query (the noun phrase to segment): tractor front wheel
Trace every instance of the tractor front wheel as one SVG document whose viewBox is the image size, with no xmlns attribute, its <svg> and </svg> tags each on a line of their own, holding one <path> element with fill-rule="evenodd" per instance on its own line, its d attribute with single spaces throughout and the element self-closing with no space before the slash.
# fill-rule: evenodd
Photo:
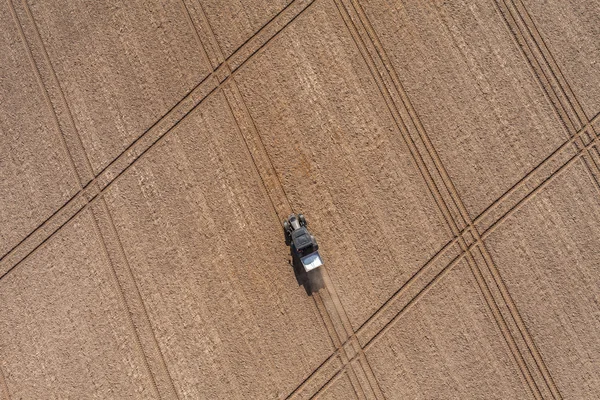
<svg viewBox="0 0 600 400">
<path fill-rule="evenodd" d="M 298 216 L 298 220 L 299 220 L 301 226 L 306 226 L 307 224 L 305 217 L 303 214 L 299 214 Z"/>
</svg>

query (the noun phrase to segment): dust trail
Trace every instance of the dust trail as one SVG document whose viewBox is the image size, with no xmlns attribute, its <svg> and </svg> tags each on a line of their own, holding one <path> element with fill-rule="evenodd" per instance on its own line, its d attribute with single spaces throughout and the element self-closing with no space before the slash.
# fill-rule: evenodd
<svg viewBox="0 0 600 400">
<path fill-rule="evenodd" d="M 322 273 L 321 268 L 317 268 L 317 269 L 311 271 L 307 273 L 307 281 L 308 287 L 312 293 L 316 292 L 325 287 Z"/>
</svg>

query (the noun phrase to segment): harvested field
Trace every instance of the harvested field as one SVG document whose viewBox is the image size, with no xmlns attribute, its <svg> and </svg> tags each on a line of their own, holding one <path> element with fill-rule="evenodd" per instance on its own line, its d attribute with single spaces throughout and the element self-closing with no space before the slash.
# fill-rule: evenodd
<svg viewBox="0 0 600 400">
<path fill-rule="evenodd" d="M 516 0 L 437 1 L 397 0 L 164 0 L 113 2 L 6 0 L 0 10 L 0 399 L 88 398 L 191 399 L 493 399 L 600 399 L 600 36 L 600 1 Z M 325 264 L 311 279 L 297 272 L 280 223 L 292 212 L 304 212 Z"/>
</svg>

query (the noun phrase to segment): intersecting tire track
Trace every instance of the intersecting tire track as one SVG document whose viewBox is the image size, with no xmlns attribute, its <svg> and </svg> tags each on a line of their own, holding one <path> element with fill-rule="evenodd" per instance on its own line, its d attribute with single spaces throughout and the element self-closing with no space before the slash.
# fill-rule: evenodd
<svg viewBox="0 0 600 400">
<path fill-rule="evenodd" d="M 473 230 L 477 235 L 477 241 L 481 243 L 483 247 L 479 249 L 484 257 L 484 262 L 489 271 L 492 275 L 497 286 L 500 290 L 503 300 L 510 310 L 511 316 L 519 329 L 521 335 L 528 347 L 546 383 L 552 394 L 556 397 L 560 396 L 543 360 L 532 339 L 526 329 L 522 319 L 500 275 L 492 261 L 491 257 L 476 228 Z M 527 195 L 524 200 L 532 197 L 538 189 L 546 183 L 546 181 L 555 176 L 563 169 L 570 164 L 571 160 L 562 166 L 558 170 L 554 172 L 535 190 Z M 520 201 L 507 213 L 509 213 L 521 203 Z"/>
<path fill-rule="evenodd" d="M 559 67 L 534 23 L 528 11 L 520 0 L 508 0 L 512 5 L 513 13 L 506 0 L 502 0 L 503 7 L 498 4 L 508 26 L 518 43 L 533 72 L 549 97 L 559 98 L 558 102 L 552 101 L 554 108 L 573 139 L 573 143 L 579 152 L 583 152 L 583 161 L 596 187 L 600 191 L 600 183 L 597 178 L 600 174 L 600 170 L 590 151 L 593 142 L 586 145 L 581 138 L 581 134 L 575 131 L 575 127 L 580 127 L 583 134 L 587 128 L 593 132 L 594 140 L 598 138 L 594 126 L 594 118 L 588 119 L 572 89 Z M 535 56 L 535 49 L 528 44 L 532 41 L 543 60 L 538 60 Z M 576 115 L 578 125 L 574 127 L 570 118 L 571 113 Z M 557 386 L 552 381 L 553 388 L 556 393 L 555 397 L 560 397 Z M 556 93 L 551 82 L 552 78 L 561 93 Z M 523 32 L 519 26 L 518 21 L 519 19 L 528 31 Z M 568 105 L 560 101 L 560 94 L 566 98 Z M 545 74 L 543 62 L 548 71 L 549 77 Z M 529 40 L 526 38 L 528 32 L 530 36 Z M 569 121 L 564 120 L 566 115 Z M 536 69 L 535 64 L 540 67 Z M 587 160 L 589 156 L 591 163 Z"/>
<path fill-rule="evenodd" d="M 518 6 L 511 0 L 496 0 L 496 4 L 509 30 L 518 44 L 533 73 L 542 87 L 558 115 L 559 119 L 567 130 L 574 146 L 583 157 L 584 162 L 597 189 L 599 189 L 600 185 L 596 176 L 598 168 L 595 175 L 587 159 L 586 154 L 594 162 L 588 148 L 594 143 L 586 145 L 582 143 L 581 135 L 588 129 L 594 130 L 592 121 L 588 120 L 571 88 L 544 42 L 528 12 L 520 0 L 517 0 Z M 531 348 L 535 358 L 538 359 L 546 380 L 555 398 L 562 398 L 560 393 L 539 353 L 537 347 L 532 343 Z M 519 27 L 519 19 L 525 27 L 526 33 Z M 536 51 L 535 46 L 542 59 L 540 60 L 535 57 Z M 574 124 L 571 116 L 574 113 L 578 125 Z M 570 108 L 563 103 L 560 98 L 565 98 Z M 557 85 L 559 93 L 553 88 Z M 533 49 L 529 42 L 533 42 Z M 548 70 L 549 77 L 544 70 Z M 552 85 L 552 80 L 557 83 Z M 523 12 L 519 11 L 519 7 Z"/>
<path fill-rule="evenodd" d="M 442 184 L 450 194 L 450 201 L 459 208 L 459 214 L 463 221 L 460 221 L 471 229 L 484 255 L 486 267 L 493 277 L 493 281 L 501 293 L 503 302 L 508 308 L 511 317 L 520 329 L 521 336 L 527 336 L 526 345 L 532 343 L 528 334 L 522 330 L 523 326 L 519 322 L 520 318 L 514 305 L 508 296 L 508 292 L 500 279 L 497 271 L 481 238 L 467 212 L 457 192 L 427 136 L 418 117 L 393 71 L 393 67 L 389 66 L 389 61 L 374 31 L 360 6 L 351 1 L 349 6 L 344 8 L 348 14 L 348 18 L 352 21 L 349 9 L 353 8 L 358 20 L 357 24 L 361 24 L 386 69 L 393 83 L 394 88 L 400 95 L 414 125 L 417 129 L 421 140 L 425 143 L 426 151 L 433 160 L 435 170 L 441 176 Z M 455 237 L 459 237 L 459 243 L 463 251 L 467 253 L 467 260 L 492 313 L 523 375 L 534 395 L 539 398 L 541 394 L 531 373 L 500 310 L 484 276 L 481 267 L 474 259 L 463 238 L 459 224 L 452 218 L 445 217 Z M 437 202 L 441 207 L 441 211 L 446 215 L 452 215 L 448 202 L 441 196 Z M 440 195 L 439 188 L 435 185 L 428 185 L 433 195 Z M 430 173 L 426 170 L 422 172 L 424 178 Z M 386 90 L 390 89 L 383 80 L 383 85 Z M 360 37 L 360 31 L 356 36 Z M 369 55 L 367 47 L 365 51 Z"/>
<path fill-rule="evenodd" d="M 577 133 L 578 129 L 589 129 L 597 138 L 597 134 L 593 125 L 584 112 L 570 85 L 562 73 L 559 67 L 544 41 L 525 7 L 520 0 L 516 0 L 518 4 L 511 0 L 496 0 L 496 4 L 506 23 L 544 91 L 549 98 L 563 125 L 566 129 L 570 137 L 577 137 L 574 145 L 578 150 L 583 147 L 584 153 L 582 157 L 587 170 L 595 184 L 596 188 L 600 193 L 600 172 L 588 148 Z M 524 27 L 525 31 L 519 26 L 519 20 Z M 541 60 L 536 57 L 536 53 L 540 54 Z"/>
<path fill-rule="evenodd" d="M 141 138 L 144 134 L 142 134 L 139 138 L 134 141 L 128 148 L 128 149 L 124 150 L 121 154 L 123 154 L 128 151 L 129 148 L 134 145 L 137 141 L 137 140 Z M 573 160 L 573 158 L 566 163 L 561 166 L 559 170 L 561 170 L 570 164 Z M 501 198 L 495 201 L 494 202 L 490 207 L 494 205 L 494 204 L 498 204 L 498 203 L 508 192 L 505 193 L 505 194 L 501 196 Z M 75 164 L 73 160 L 73 158 L 69 157 L 70 162 L 72 163 L 76 173 L 77 173 L 77 169 L 75 168 Z M 282 13 L 285 9 L 283 10 L 269 21 L 265 26 L 268 24 Z M 257 35 L 254 35 L 248 39 L 240 48 L 242 47 L 256 36 Z M 265 43 L 261 46 L 260 46 L 258 50 L 255 50 L 252 54 L 252 55 L 254 54 L 261 49 L 262 49 Z M 555 176 L 559 171 L 555 171 L 548 179 L 549 179 Z M 66 144 L 66 142 L 63 136 L 64 145 L 68 152 L 68 147 Z M 437 192 L 440 197 L 441 200 L 444 201 L 442 196 L 440 192 L 439 191 Z M 527 199 L 532 197 L 530 195 L 534 194 L 533 192 L 527 195 Z M 430 177 L 432 184 L 433 182 L 434 187 L 436 186 L 434 180 Z M 481 240 L 482 240 L 484 235 L 486 235 L 487 231 L 481 235 Z M 514 189 L 519 183 L 512 187 L 514 188 L 509 189 L 509 191 Z M 473 224 L 476 222 L 479 217 L 478 217 L 471 223 Z M 229 77 L 231 77 L 234 71 L 230 71 L 230 73 Z M 342 367 L 338 373 L 338 374 L 345 369 Z M 382 309 L 387 303 L 387 302 L 382 305 Z M 282 31 L 283 29 L 282 27 L 278 32 L 278 33 Z M 424 178 L 427 182 L 429 180 L 424 176 Z M 55 212 L 55 214 L 59 212 L 62 208 Z M 274 36 L 272 36 L 269 40 L 269 41 L 273 39 Z M 459 235 L 462 235 L 462 233 L 463 232 L 459 231 Z M 86 208 L 87 208 L 87 204 L 82 210 L 79 211 L 81 211 Z M 53 113 L 54 117 L 57 118 L 55 113 Z M 239 49 L 239 48 L 233 53 L 235 54 Z M 588 146 L 591 147 L 592 143 L 591 142 Z M 450 216 L 452 216 L 452 214 L 453 213 L 449 212 Z M 494 224 L 495 227 L 497 222 L 498 222 L 497 220 Z M 301 14 L 299 14 L 294 17 L 295 20 L 295 18 Z M 453 240 L 458 240 L 458 237 L 457 237 Z M 422 161 L 424 166 L 425 164 L 426 166 L 425 162 Z M 468 247 L 466 251 L 470 251 Z M 42 82 L 42 87 L 43 85 L 45 90 L 45 87 Z M 46 221 L 40 225 L 40 226 L 44 224 L 47 220 Z M 19 23 L 20 30 L 21 29 L 22 29 L 20 25 Z M 36 231 L 34 230 L 30 235 Z M 105 169 L 109 167 L 110 165 L 106 167 L 105 168 Z M 79 193 L 74 196 L 75 198 Z M 174 108 L 178 105 L 176 105 L 172 108 Z M 19 243 L 22 243 L 24 239 Z M 311 2 L 309 5 L 314 3 Z M 563 122 L 566 126 L 566 124 L 564 121 Z M 378 310 L 377 310 L 376 313 L 380 311 Z M 10 5 L 10 0 L 8 0 Z M 240 64 L 240 67 L 242 65 L 244 64 Z M 517 204 L 521 204 L 521 202 L 520 202 Z M 48 218 L 49 220 L 52 216 Z M 290 24 L 293 20 L 293 18 L 292 21 L 290 21 Z M 446 215 L 443 216 L 446 218 Z M 476 228 L 472 230 L 476 231 L 475 230 Z M 28 49 L 28 51 L 32 51 L 30 50 Z M 368 51 L 367 49 L 367 53 L 368 55 Z M 247 58 L 251 58 L 251 56 Z M 156 122 L 158 123 L 160 120 Z M 589 125 L 591 126 L 591 122 Z M 60 126 L 59 124 L 59 128 L 60 130 Z M 72 216 L 71 218 L 68 220 L 71 220 Z M 35 248 L 37 249 L 39 246 Z M 548 96 L 550 97 L 549 93 Z M 346 341 L 344 344 L 347 343 Z M 239 67 L 239 66 L 237 67 L 238 69 Z M 374 73 L 372 72 L 371 72 L 372 74 Z M 390 98 L 392 98 L 391 95 Z M 51 103 L 50 103 L 51 105 L 53 104 Z M 418 161 L 417 164 L 419 164 Z M 265 190 L 267 190 L 266 187 Z M 452 199 L 453 201 L 455 200 L 453 199 Z M 28 238 L 29 236 L 29 235 L 27 236 Z M 351 359 L 354 360 L 354 359 L 355 358 Z M 11 6 L 12 8 L 12 3 Z M 193 25 L 193 20 L 192 23 Z M 244 63 L 246 62 L 245 60 Z M 535 67 L 534 70 L 535 72 Z M 211 93 L 213 92 L 212 90 Z M 387 98 L 386 101 L 387 103 Z M 559 102 L 560 104 L 560 99 Z M 593 130 L 593 125 L 592 128 Z M 452 195 L 451 198 L 453 197 Z M 65 224 L 61 225 L 62 226 Z M 335 327 L 334 330 L 335 332 Z M 26 0 L 22 0 L 24 1 Z M 291 2 L 290 4 L 292 4 Z M 585 147 L 587 148 L 589 147 Z M 525 179 L 524 177 L 523 179 Z M 504 218 L 503 216 L 502 218 Z M 307 379 L 309 379 L 308 377 Z M 305 383 L 304 381 L 303 383 Z M 184 5 L 185 7 L 185 4 Z M 288 6 L 289 8 L 289 5 Z M 358 44 L 357 45 L 358 47 Z M 368 62 L 367 63 L 368 65 Z M 370 69 L 370 66 L 369 67 Z M 533 66 L 532 67 L 533 69 Z M 38 72 L 39 74 L 39 71 Z M 379 86 L 379 83 L 378 84 Z M 384 84 L 385 86 L 385 83 Z M 49 100 L 49 97 L 48 98 Z M 392 101 L 393 103 L 393 100 Z M 162 118 L 161 119 L 162 121 Z M 562 121 L 562 118 L 561 119 Z M 170 132 L 170 129 L 169 130 Z M 415 147 L 416 149 L 416 146 Z M 258 172 L 258 169 L 257 170 Z M 439 171 L 438 172 L 439 174 Z M 536 189 L 537 191 L 537 188 Z M 435 198 L 435 195 L 434 196 Z M 515 206 L 516 208 L 516 205 Z M 276 210 L 275 211 L 276 213 Z"/>
<path fill-rule="evenodd" d="M 116 156 L 114 160 L 102 169 L 93 180 L 86 184 L 83 190 L 80 190 L 24 237 L 0 258 L 0 262 L 9 258 L 25 242 L 65 209 L 82 194 L 90 198 L 87 202 L 92 202 L 110 186 L 120 176 L 125 172 L 140 158 L 183 120 L 209 96 L 217 90 L 219 86 L 210 87 L 209 82 L 212 77 L 212 73 L 205 77 L 183 98 L 168 110 L 147 129 L 135 139 L 120 153 Z M 196 91 L 201 92 L 201 98 L 180 117 L 175 120 L 166 130 L 140 152 L 137 147 L 144 147 L 143 141 L 155 130 L 159 128 L 171 114 L 184 107 L 186 102 L 194 102 L 193 96 Z M 251 58 L 274 38 L 290 23 L 300 14 L 297 14 L 263 43 L 261 43 L 247 56 Z M 82 192 L 91 189 L 93 181 L 100 181 L 101 193 L 95 193 L 90 196 Z M 6 270 L 9 271 L 43 243 L 40 243 Z M 110 172 L 117 164 L 125 162 L 125 166 L 115 172 Z M 128 161 L 123 160 L 136 151 L 140 153 Z M 315 0 L 310 1 L 300 12 L 305 11 Z M 248 60 L 246 58 L 233 72 L 232 77 L 240 66 Z M 63 223 L 48 236 L 53 234 L 65 224 Z M 87 205 L 80 207 L 76 213 L 82 211 Z M 305 0 L 295 0 L 291 5 Z M 237 53 L 234 53 L 230 58 L 235 57 Z M 7 274 L 3 273 L 0 279 Z M 269 27 L 267 23 L 263 28 Z M 255 36 L 261 33 L 260 30 Z"/>
<path fill-rule="evenodd" d="M 202 87 L 207 85 L 210 75 L 208 75 L 191 90 L 190 93 L 183 98 L 166 112 L 151 126 L 138 137 L 109 164 L 98 173 L 95 179 L 100 181 L 107 180 L 106 184 L 101 184 L 103 192 L 109 185 L 123 173 L 161 139 L 167 133 L 172 129 L 208 96 L 214 92 L 216 88 L 207 88 L 207 93 L 202 96 L 191 109 L 185 112 L 183 116 L 173 122 L 171 126 L 154 141 L 148 145 L 141 153 L 129 161 L 121 161 L 122 158 L 127 158 L 128 155 L 137 151 L 136 147 L 142 146 L 141 142 L 147 138 L 157 126 L 163 124 L 170 114 L 178 109 L 183 107 L 183 103 L 191 101 L 190 97 L 197 91 L 202 91 Z M 43 226 L 49 222 L 58 214 L 68 207 L 70 203 L 83 193 L 81 191 L 76 194 L 27 235 L 1 258 L 0 261 L 5 260 L 11 254 L 29 238 L 40 230 Z M 512 188 L 491 204 L 486 211 L 475 219 L 476 224 L 491 209 L 499 205 L 510 191 L 514 191 L 520 188 L 519 184 L 515 184 Z M 249 55 L 249 59 L 260 50 L 300 14 L 297 14 L 289 21 L 285 25 L 278 29 L 274 36 L 270 37 Z M 124 162 L 127 164 L 111 177 L 104 177 L 104 175 L 111 175 L 110 170 L 114 169 L 115 165 Z M 531 171 L 529 175 L 536 173 L 538 169 L 542 166 L 543 162 Z M 313 0 L 309 0 L 311 1 L 299 11 L 301 13 L 313 3 Z M 97 194 L 92 194 L 89 201 L 95 201 Z M 290 6 L 301 1 L 297 0 L 289 4 Z M 600 115 L 599 113 L 593 120 L 599 119 Z M 93 185 L 88 184 L 84 190 Z M 527 176 L 522 179 L 523 181 L 529 177 Z M 235 57 L 235 52 L 230 58 Z M 258 32 L 255 37 L 262 33 Z M 249 39 L 248 43 L 253 40 Z"/>
<path fill-rule="evenodd" d="M 278 224 L 286 214 L 282 207 L 291 212 L 292 208 L 283 186 L 268 154 L 257 127 L 241 94 L 234 77 L 228 81 L 228 87 L 232 92 L 223 88 L 226 101 L 253 162 L 257 173 L 262 182 L 274 211 Z M 331 296 L 331 302 L 336 315 L 331 315 L 332 310 L 326 306 L 326 302 L 321 292 L 313 293 L 312 297 L 316 305 L 323 323 L 326 327 L 334 346 L 339 349 L 342 362 L 346 365 L 352 363 L 344 347 L 345 339 L 340 336 L 340 329 L 333 320 L 340 319 L 342 332 L 349 338 L 355 337 L 344 309 L 326 271 L 323 271 L 326 292 Z M 373 374 L 365 358 L 360 361 L 361 368 L 356 372 L 351 364 L 347 372 L 359 400 L 368 396 L 364 383 L 360 382 L 357 372 L 365 374 L 367 380 L 375 397 L 380 400 L 383 396 L 378 388 Z M 211 63 L 211 57 L 207 52 L 207 48 L 217 49 L 218 53 L 212 57 L 217 60 L 226 60 L 222 63 L 228 71 L 230 78 L 233 72 L 216 41 L 214 32 L 205 14 L 201 4 L 198 4 L 202 20 L 208 25 L 209 39 L 213 42 L 209 45 L 204 44 L 183 0 L 181 1 L 188 15 L 188 21 L 196 33 L 197 39 L 207 61 Z M 257 141 L 255 151 L 244 134 L 244 130 L 234 110 L 236 106 L 241 108 L 242 118 L 249 122 L 249 132 Z M 257 160 L 256 150 L 266 161 L 267 165 L 262 168 L 263 172 L 261 174 L 261 160 Z M 352 347 L 357 346 L 356 352 L 360 354 L 362 350 L 360 344 L 352 342 Z M 273 189 L 278 193 L 279 199 L 275 200 L 272 193 Z M 265 167 L 269 176 L 263 176 Z M 214 64 L 212 68 L 216 70 L 219 66 Z M 367 363 L 367 369 L 363 363 Z M 293 22 L 294 18 L 287 23 Z"/>
<path fill-rule="evenodd" d="M 482 241 L 486 237 L 506 219 L 526 202 L 532 198 L 551 181 L 570 166 L 580 155 L 581 151 L 570 156 L 567 161 L 560 164 L 532 190 L 522 197 L 511 207 L 485 230 L 481 235 Z M 457 237 L 447 244 L 422 267 L 399 289 L 356 331 L 359 332 L 367 326 L 382 313 L 388 308 L 393 306 L 397 296 L 402 292 L 409 290 L 414 280 L 431 268 L 429 264 L 435 262 L 436 258 L 450 250 L 449 248 L 459 243 Z M 557 153 L 567 148 L 575 140 L 572 139 L 562 145 L 516 184 L 500 198 L 492 204 L 497 205 L 501 203 L 505 197 L 511 194 L 521 186 L 523 181 L 530 179 L 532 174 L 539 171 L 546 163 L 550 163 Z M 492 207 L 491 205 L 487 210 L 483 212 L 474 220 L 474 224 L 486 216 L 486 214 Z M 457 257 L 464 258 L 464 252 Z M 468 249 L 472 249 L 476 246 L 472 245 Z M 600 117 L 600 113 L 595 119 Z M 395 320 L 397 316 L 392 319 Z M 392 322 L 391 319 L 388 324 Z"/>
<path fill-rule="evenodd" d="M 450 188 L 453 195 L 452 197 L 456 197 L 459 201 L 457 202 L 461 209 L 461 213 L 464 217 L 466 214 L 467 216 L 468 225 L 477 236 L 477 242 L 482 244 L 483 250 L 479 249 L 484 259 L 484 263 L 492 275 L 497 286 L 499 288 L 505 303 L 510 310 L 512 316 L 519 329 L 521 334 L 531 352 L 538 354 L 533 354 L 535 360 L 542 372 L 547 372 L 546 367 L 528 333 L 526 333 L 524 325 L 516 307 L 509 295 L 505 285 L 500 276 L 483 242 L 482 239 L 474 225 L 474 221 L 470 221 L 459 198 L 455 188 L 452 185 Z M 516 188 L 527 176 L 526 176 L 491 205 L 497 204 L 508 194 Z M 548 179 L 555 176 L 558 172 L 571 163 L 571 159 L 565 164 L 564 164 L 556 171 L 552 173 Z M 490 206 L 476 219 L 479 219 L 492 206 Z M 526 198 L 531 198 L 535 191 L 526 195 Z M 552 390 L 553 382 L 549 382 L 550 389 Z M 549 374 L 543 374 L 545 379 L 549 377 Z M 439 161 L 439 165 L 438 170 L 443 167 Z M 514 206 L 516 207 L 522 203 L 521 201 Z M 442 172 L 442 177 L 444 177 L 445 171 Z M 452 184 L 448 177 L 448 183 Z M 437 153 L 433 155 L 437 158 Z M 371 34 L 375 34 L 373 30 Z M 577 139 L 573 137 L 573 141 Z M 546 182 L 544 181 L 541 186 Z M 537 166 L 536 168 L 533 170 L 537 170 Z M 475 265 L 479 265 L 476 262 Z M 588 145 L 585 149 L 587 150 Z M 369 30 L 367 26 L 367 30 Z M 508 213 L 510 213 L 511 209 Z"/>
<path fill-rule="evenodd" d="M 504 7 L 496 0 L 497 5 L 504 17 L 505 21 L 514 37 L 520 45 L 522 51 L 538 81 L 551 99 L 555 97 L 559 99 L 559 102 L 552 101 L 554 108 L 573 140 L 573 144 L 578 151 L 583 153 L 583 162 L 595 185 L 600 192 L 600 184 L 599 180 L 600 171 L 590 151 L 593 141 L 587 145 L 582 141 L 580 133 L 575 131 L 575 127 L 581 127 L 581 133 L 588 129 L 594 133 L 594 141 L 598 138 L 594 126 L 595 117 L 589 120 L 583 110 L 570 85 L 564 76 L 534 23 L 529 13 L 520 0 L 506 0 L 501 0 Z M 560 393 L 553 381 L 552 383 L 555 397 L 560 398 Z M 536 51 L 530 44 L 531 41 L 543 59 L 539 60 L 535 57 Z M 578 124 L 574 126 L 570 117 L 571 113 L 575 115 Z M 560 100 L 561 94 L 567 101 L 567 106 Z M 525 26 L 526 32 L 521 29 L 518 20 Z M 558 86 L 559 94 L 555 91 L 554 86 Z M 557 83 L 552 86 L 552 79 Z M 546 75 L 545 69 L 550 76 Z M 570 119 L 565 121 L 565 117 Z"/>
<path fill-rule="evenodd" d="M 42 52 L 44 64 L 50 69 L 52 82 L 58 89 L 58 95 L 60 103 L 64 107 L 68 117 L 68 124 L 76 141 L 76 148 L 72 149 L 68 146 L 66 138 L 56 110 L 45 85 L 38 65 L 29 46 L 21 23 L 13 6 L 12 0 L 8 0 L 11 11 L 20 31 L 21 37 L 28 54 L 47 103 L 48 108 L 54 119 L 57 131 L 61 138 L 61 142 L 79 185 L 79 191 L 67 204 L 90 185 L 97 187 L 97 182 L 93 181 L 94 174 L 93 169 L 84 148 L 62 89 L 43 42 L 36 23 L 26 0 L 20 0 L 29 21 L 33 28 L 35 39 Z M 142 360 L 146 372 L 152 384 L 153 389 L 159 398 L 163 398 L 156 381 L 156 377 L 151 367 L 135 323 L 133 319 L 131 310 L 108 249 L 108 245 L 99 225 L 97 212 L 93 208 L 89 207 L 92 224 L 95 232 L 100 242 L 109 266 L 110 274 L 113 280 L 113 289 L 116 294 L 123 312 L 134 337 L 135 347 Z M 101 210 L 107 216 L 120 245 L 120 240 L 106 204 L 100 193 L 98 193 L 103 206 Z M 162 373 L 166 374 L 168 383 L 174 398 L 178 398 L 172 380 L 165 363 L 162 358 Z M 78 167 L 72 152 L 78 152 L 78 159 L 83 159 L 86 164 Z M 78 213 L 76 213 L 64 223 L 61 227 L 70 222 Z M 34 250 L 45 243 L 51 236 L 36 246 Z M 146 321 L 149 325 L 149 318 L 144 307 Z M 91 204 L 91 200 L 80 212 Z M 132 278 L 137 289 L 137 284 L 129 271 Z M 121 251 L 124 256 L 124 250 L 121 245 Z"/>
</svg>

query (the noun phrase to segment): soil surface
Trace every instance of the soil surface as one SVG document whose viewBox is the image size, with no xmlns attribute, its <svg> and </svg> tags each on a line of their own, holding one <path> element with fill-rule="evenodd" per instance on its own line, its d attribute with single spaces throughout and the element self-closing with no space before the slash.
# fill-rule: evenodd
<svg viewBox="0 0 600 400">
<path fill-rule="evenodd" d="M 464 0 L 439 1 L 395 0 L 164 0 L 113 2 L 6 0 L 0 8 L 0 398 L 277 399 L 596 399 L 600 394 L 600 0 Z M 304 212 L 326 265 L 310 275 L 301 274 L 285 242 L 281 223 L 291 212 Z"/>
</svg>

